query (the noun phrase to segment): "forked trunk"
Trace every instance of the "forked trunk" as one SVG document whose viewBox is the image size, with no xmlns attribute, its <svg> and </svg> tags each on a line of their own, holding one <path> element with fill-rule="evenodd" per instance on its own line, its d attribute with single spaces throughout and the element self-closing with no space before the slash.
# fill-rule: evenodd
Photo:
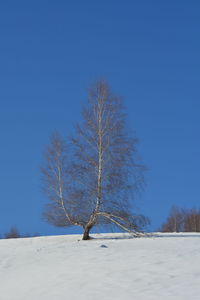
<svg viewBox="0 0 200 300">
<path fill-rule="evenodd" d="M 90 238 L 89 233 L 92 227 L 93 226 L 85 226 L 84 229 L 83 237 L 82 240 L 89 240 Z"/>
</svg>

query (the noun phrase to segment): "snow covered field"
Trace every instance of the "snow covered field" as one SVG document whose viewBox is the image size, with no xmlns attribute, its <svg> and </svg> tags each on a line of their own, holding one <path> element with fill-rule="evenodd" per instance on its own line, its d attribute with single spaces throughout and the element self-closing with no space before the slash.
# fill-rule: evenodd
<svg viewBox="0 0 200 300">
<path fill-rule="evenodd" d="M 84 299 L 91 300 L 110 299 L 119 300 L 150 300 L 195 300 L 200 299 L 200 234 L 194 234 L 163 234 L 159 237 L 127 239 L 128 235 L 120 234 L 111 234 L 93 235 L 95 239 L 88 241 L 81 241 L 81 236 L 77 235 L 29 238 L 6 240 L 0 240 L 0 300 L 80 300 Z"/>
</svg>

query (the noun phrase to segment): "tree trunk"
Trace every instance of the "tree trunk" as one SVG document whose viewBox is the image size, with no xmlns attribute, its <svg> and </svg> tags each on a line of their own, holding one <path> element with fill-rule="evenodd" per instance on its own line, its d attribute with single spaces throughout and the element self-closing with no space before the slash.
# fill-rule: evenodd
<svg viewBox="0 0 200 300">
<path fill-rule="evenodd" d="M 89 240 L 90 238 L 89 233 L 92 227 L 93 226 L 87 226 L 87 224 L 84 228 L 84 231 L 82 240 Z"/>
</svg>

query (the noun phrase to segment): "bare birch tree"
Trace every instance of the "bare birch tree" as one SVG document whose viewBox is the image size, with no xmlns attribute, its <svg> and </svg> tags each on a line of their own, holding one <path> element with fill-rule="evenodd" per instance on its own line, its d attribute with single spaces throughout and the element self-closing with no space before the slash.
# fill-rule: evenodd
<svg viewBox="0 0 200 300">
<path fill-rule="evenodd" d="M 165 223 L 164 222 L 159 230 L 159 231 L 164 232 L 200 232 L 200 210 L 194 209 L 183 209 L 173 205 L 169 213 L 169 215 Z"/>
<path fill-rule="evenodd" d="M 137 235 L 139 229 L 148 221 L 145 217 L 137 215 L 133 215 L 133 209 L 132 205 L 135 194 L 141 189 L 144 180 L 143 175 L 144 167 L 140 162 L 136 148 L 137 142 L 137 138 L 129 136 L 126 127 L 125 116 L 121 98 L 112 95 L 106 82 L 100 81 L 90 88 L 88 94 L 88 103 L 82 112 L 83 123 L 76 126 L 74 136 L 70 138 L 68 145 L 66 145 L 64 140 L 58 135 L 54 135 L 47 150 L 45 163 L 42 169 L 44 184 L 44 188 L 51 202 L 46 206 L 45 213 L 45 217 L 47 221 L 57 226 L 66 226 L 75 225 L 83 227 L 84 232 L 83 239 L 89 239 L 89 233 L 92 227 L 98 224 L 107 224 L 112 223 L 126 231 L 133 232 Z"/>
</svg>

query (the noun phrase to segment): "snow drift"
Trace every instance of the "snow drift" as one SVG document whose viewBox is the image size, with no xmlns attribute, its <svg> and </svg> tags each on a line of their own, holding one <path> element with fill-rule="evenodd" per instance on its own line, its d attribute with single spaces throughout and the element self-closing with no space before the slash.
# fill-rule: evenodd
<svg viewBox="0 0 200 300">
<path fill-rule="evenodd" d="M 156 234 L 152 237 L 132 238 L 126 234 L 111 234 L 93 235 L 94 239 L 89 241 L 82 241 L 80 235 L 26 238 L 22 239 L 0 240 L 0 299 L 5 300 L 64 300 L 68 299 L 87 300 L 109 299 L 138 300 L 174 300 L 197 300 L 200 296 L 200 234 L 187 234 Z"/>
</svg>

